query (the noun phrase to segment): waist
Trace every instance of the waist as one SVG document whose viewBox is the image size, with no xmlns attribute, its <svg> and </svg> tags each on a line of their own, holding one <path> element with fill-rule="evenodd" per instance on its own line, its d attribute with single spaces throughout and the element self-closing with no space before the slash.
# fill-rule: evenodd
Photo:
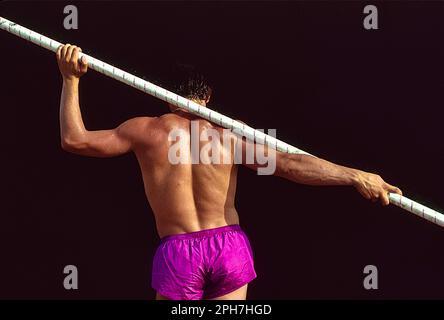
<svg viewBox="0 0 444 320">
<path fill-rule="evenodd" d="M 211 237 L 217 234 L 235 231 L 242 231 L 242 230 L 239 224 L 231 224 L 233 225 L 228 225 L 214 228 L 197 231 L 186 233 L 174 234 L 165 236 L 161 238 L 161 244 L 167 241 L 178 240 L 185 240 L 202 238 Z"/>
<path fill-rule="evenodd" d="M 236 210 L 232 209 L 207 211 L 186 211 L 182 210 L 168 211 L 156 211 L 154 212 L 158 234 L 162 238 L 171 235 L 184 234 L 202 231 L 232 225 L 239 225 L 239 217 Z"/>
</svg>

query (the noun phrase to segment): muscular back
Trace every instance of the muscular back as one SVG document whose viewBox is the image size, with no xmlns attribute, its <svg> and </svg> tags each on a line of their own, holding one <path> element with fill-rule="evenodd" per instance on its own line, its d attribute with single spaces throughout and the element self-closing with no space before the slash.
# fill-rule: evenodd
<svg viewBox="0 0 444 320">
<path fill-rule="evenodd" d="M 233 148 L 224 148 L 221 140 L 219 144 L 214 144 L 220 153 L 220 163 L 205 164 L 201 163 L 193 164 L 188 160 L 184 163 L 172 164 L 168 158 L 170 147 L 179 140 L 169 141 L 168 136 L 174 130 L 184 133 L 178 138 L 182 142 L 178 155 L 186 149 L 189 157 L 191 148 L 191 121 L 198 125 L 199 133 L 211 129 L 219 131 L 222 140 L 222 128 L 216 126 L 205 120 L 186 114 L 179 115 L 171 113 L 158 118 L 140 122 L 141 129 L 134 138 L 133 150 L 137 157 L 142 173 L 146 195 L 155 215 L 158 232 L 161 237 L 171 234 L 191 232 L 225 225 L 238 223 L 238 216 L 234 206 L 234 201 L 236 186 L 237 167 L 233 163 Z M 211 155 L 211 151 L 207 152 L 208 148 L 203 149 L 208 142 L 199 142 L 199 151 Z M 225 154 L 230 161 L 226 165 L 222 160 Z"/>
<path fill-rule="evenodd" d="M 158 232 L 161 237 L 171 234 L 186 233 L 231 224 L 238 223 L 238 216 L 234 206 L 237 169 L 232 160 L 234 148 L 222 148 L 220 143 L 217 147 L 221 154 L 221 158 L 228 153 L 230 160 L 227 164 L 193 164 L 189 163 L 173 164 L 168 160 L 168 153 L 174 141 L 169 141 L 168 136 L 173 129 L 182 130 L 185 149 L 190 150 L 190 139 L 191 121 L 198 120 L 200 133 L 211 128 L 221 132 L 222 128 L 213 125 L 206 121 L 180 111 L 176 114 L 170 114 L 157 118 L 144 117 L 131 119 L 114 129 L 91 131 L 86 129 L 81 116 L 78 91 L 79 79 L 87 70 L 87 63 L 84 56 L 80 63 L 78 59 L 80 48 L 66 44 L 57 50 L 57 59 L 63 79 L 62 92 L 60 102 L 60 123 L 61 143 L 63 150 L 82 155 L 100 157 L 111 157 L 120 155 L 131 151 L 135 152 L 141 168 L 147 197 L 154 211 Z M 276 170 L 272 173 L 295 182 L 313 185 L 353 185 L 366 199 L 379 200 L 385 205 L 389 204 L 388 192 L 403 193 L 398 188 L 385 182 L 380 176 L 358 170 L 337 165 L 321 159 L 310 156 L 289 154 L 276 152 Z M 242 141 L 242 159 L 248 144 L 253 145 L 257 152 L 259 148 L 266 151 L 266 147 L 253 143 Z M 243 164 L 255 170 L 261 166 L 255 159 L 250 165 L 247 161 Z M 204 150 L 205 143 L 200 143 L 198 147 L 199 151 Z"/>
</svg>

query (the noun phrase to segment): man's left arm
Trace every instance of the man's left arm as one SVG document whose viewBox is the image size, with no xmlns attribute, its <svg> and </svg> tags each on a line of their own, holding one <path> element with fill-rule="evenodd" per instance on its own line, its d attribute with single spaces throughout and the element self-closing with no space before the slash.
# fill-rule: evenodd
<svg viewBox="0 0 444 320">
<path fill-rule="evenodd" d="M 388 192 L 402 194 L 400 189 L 384 181 L 379 175 L 335 164 L 325 160 L 308 155 L 294 154 L 289 154 L 276 151 L 276 168 L 275 175 L 280 176 L 295 182 L 308 185 L 319 186 L 323 186 L 346 185 L 355 187 L 360 194 L 367 199 L 374 201 L 380 201 L 384 205 L 389 205 Z"/>
</svg>

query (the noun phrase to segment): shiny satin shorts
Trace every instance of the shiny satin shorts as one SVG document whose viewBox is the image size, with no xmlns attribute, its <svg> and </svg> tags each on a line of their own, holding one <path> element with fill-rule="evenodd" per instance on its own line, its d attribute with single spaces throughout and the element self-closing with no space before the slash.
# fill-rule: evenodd
<svg viewBox="0 0 444 320">
<path fill-rule="evenodd" d="M 152 286 L 159 294 L 169 299 L 182 300 L 211 299 L 225 295 L 243 286 L 256 278 L 252 252 L 248 238 L 238 225 L 231 225 L 222 227 L 184 234 L 173 235 L 162 238 L 153 260 Z"/>
</svg>

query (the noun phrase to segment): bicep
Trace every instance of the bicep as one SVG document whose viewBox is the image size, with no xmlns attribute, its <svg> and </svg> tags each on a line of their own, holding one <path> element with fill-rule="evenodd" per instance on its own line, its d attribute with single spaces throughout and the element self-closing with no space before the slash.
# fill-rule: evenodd
<svg viewBox="0 0 444 320">
<path fill-rule="evenodd" d="M 112 157 L 121 155 L 127 153 L 131 150 L 131 145 L 132 145 L 130 137 L 122 133 L 122 128 L 118 126 L 118 128 L 107 130 L 90 131 L 87 133 L 88 137 L 85 141 L 85 145 L 80 149 L 78 153 L 88 156 L 99 157 Z"/>
<path fill-rule="evenodd" d="M 77 141 L 69 142 L 64 146 L 65 150 L 74 153 L 86 156 L 97 157 L 115 157 L 130 152 L 132 149 L 135 138 L 145 122 L 143 119 L 134 118 L 125 122 L 118 127 L 113 129 L 107 130 L 86 131 L 81 139 Z"/>
</svg>

